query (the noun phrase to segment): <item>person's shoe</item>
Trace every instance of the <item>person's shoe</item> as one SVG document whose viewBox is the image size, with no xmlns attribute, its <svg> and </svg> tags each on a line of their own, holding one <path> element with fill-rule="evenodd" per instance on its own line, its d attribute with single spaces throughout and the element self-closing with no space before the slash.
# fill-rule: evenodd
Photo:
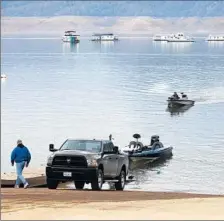
<svg viewBox="0 0 224 221">
<path fill-rule="evenodd" d="M 19 185 L 15 185 L 14 188 L 19 188 Z"/>
<path fill-rule="evenodd" d="M 27 182 L 24 186 L 24 189 L 28 188 L 29 184 Z"/>
</svg>

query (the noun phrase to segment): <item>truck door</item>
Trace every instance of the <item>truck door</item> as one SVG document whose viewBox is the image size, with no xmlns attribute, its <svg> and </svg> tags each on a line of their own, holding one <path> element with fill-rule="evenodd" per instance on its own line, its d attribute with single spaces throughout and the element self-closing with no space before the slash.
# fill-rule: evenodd
<svg viewBox="0 0 224 221">
<path fill-rule="evenodd" d="M 103 157 L 104 172 L 104 176 L 107 177 L 115 177 L 117 173 L 118 161 L 118 157 L 113 151 L 113 143 L 111 142 L 109 142 L 104 144 L 104 151 L 105 153 Z"/>
<path fill-rule="evenodd" d="M 108 159 L 109 162 L 108 162 L 110 174 L 111 177 L 116 177 L 117 173 L 118 163 L 118 156 L 115 152 L 114 154 L 114 146 L 112 142 L 110 142 L 108 143 L 109 149 L 111 153 Z"/>
</svg>

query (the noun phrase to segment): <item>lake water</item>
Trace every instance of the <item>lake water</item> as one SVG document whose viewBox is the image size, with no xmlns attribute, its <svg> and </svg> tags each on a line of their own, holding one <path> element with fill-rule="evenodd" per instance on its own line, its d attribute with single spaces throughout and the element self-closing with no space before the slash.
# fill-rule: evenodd
<svg viewBox="0 0 224 221">
<path fill-rule="evenodd" d="M 165 146 L 170 145 L 174 147 L 173 158 L 160 167 L 134 171 L 137 181 L 127 186 L 127 189 L 167 191 L 182 191 L 206 193 L 224 193 L 224 57 L 224 44 L 220 42 L 211 44 L 201 39 L 194 43 L 171 43 L 153 42 L 149 39 L 122 39 L 118 42 L 104 43 L 92 42 L 87 39 L 81 39 L 80 43 L 74 46 L 62 43 L 60 39 L 10 39 L 2 39 L 1 72 L 7 75 L 7 79 L 1 82 L 1 172 L 9 172 L 14 170 L 10 164 L 10 152 L 20 137 L 30 149 L 32 154 L 32 163 L 30 167 L 36 168 L 45 163 L 48 155 L 48 145 L 53 142 L 57 147 L 68 138 L 108 138 L 109 134 L 113 134 L 115 144 L 122 148 L 132 140 L 133 133 L 141 133 L 143 143 L 149 143 L 151 135 L 158 134 Z M 196 105 L 183 113 L 172 114 L 166 110 L 167 106 L 166 100 L 174 91 L 187 93 L 189 97 L 196 100 Z"/>
</svg>

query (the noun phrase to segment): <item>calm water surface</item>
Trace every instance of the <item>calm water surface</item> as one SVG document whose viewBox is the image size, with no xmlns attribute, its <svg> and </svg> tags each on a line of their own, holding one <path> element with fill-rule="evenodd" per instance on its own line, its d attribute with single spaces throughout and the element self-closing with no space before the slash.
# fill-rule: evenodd
<svg viewBox="0 0 224 221">
<path fill-rule="evenodd" d="M 103 43 L 92 42 L 86 39 L 74 46 L 62 43 L 60 39 L 2 39 L 1 72 L 7 74 L 7 79 L 1 82 L 1 164 L 2 172 L 9 172 L 13 170 L 10 164 L 10 153 L 18 138 L 22 139 L 32 152 L 32 167 L 35 168 L 45 164 L 48 154 L 48 144 L 53 142 L 57 147 L 67 138 L 107 138 L 110 133 L 114 135 L 116 145 L 123 147 L 129 143 L 134 133 L 141 133 L 143 143 L 149 143 L 151 135 L 158 134 L 164 145 L 172 145 L 174 149 L 174 158 L 159 167 L 151 169 L 145 169 L 134 171 L 137 181 L 127 186 L 127 189 L 167 191 L 179 191 L 217 193 L 224 193 L 224 95 L 224 44 L 220 43 L 211 44 L 200 39 L 197 43 L 169 43 L 153 42 L 147 39 L 123 39 L 119 42 Z M 189 97 L 196 100 L 195 106 L 182 113 L 172 114 L 166 110 L 167 105 L 166 100 L 174 91 L 187 93 Z"/>
</svg>

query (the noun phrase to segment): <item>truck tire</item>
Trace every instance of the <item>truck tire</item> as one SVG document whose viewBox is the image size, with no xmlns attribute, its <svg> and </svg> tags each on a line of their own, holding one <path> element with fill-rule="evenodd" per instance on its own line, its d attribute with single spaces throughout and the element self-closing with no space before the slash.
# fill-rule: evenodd
<svg viewBox="0 0 224 221">
<path fill-rule="evenodd" d="M 57 189 L 58 183 L 58 181 L 56 180 L 47 178 L 47 181 L 46 181 L 48 189 Z"/>
<path fill-rule="evenodd" d="M 83 181 L 74 181 L 74 182 L 76 189 L 83 189 L 85 184 L 85 182 Z"/>
<path fill-rule="evenodd" d="M 120 191 L 124 190 L 125 185 L 126 181 L 126 174 L 125 169 L 122 169 L 118 178 L 119 181 L 115 183 L 115 189 L 118 190 L 122 190 Z"/>
<path fill-rule="evenodd" d="M 91 181 L 91 186 L 92 190 L 101 190 L 102 188 L 102 187 L 104 180 L 104 175 L 102 169 L 98 169 L 97 176 L 95 180 Z"/>
</svg>

